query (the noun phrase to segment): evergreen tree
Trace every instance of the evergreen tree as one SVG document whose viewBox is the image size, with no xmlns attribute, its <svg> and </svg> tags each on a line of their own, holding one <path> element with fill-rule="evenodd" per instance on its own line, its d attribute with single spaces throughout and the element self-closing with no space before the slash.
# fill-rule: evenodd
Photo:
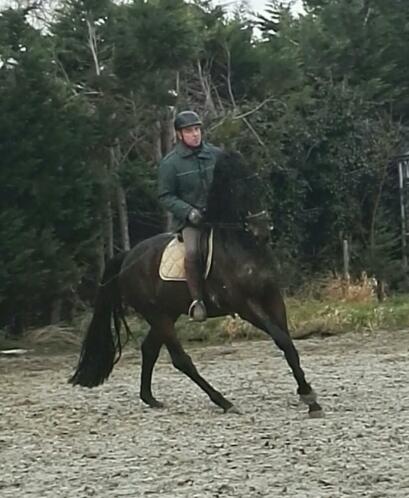
<svg viewBox="0 0 409 498">
<path fill-rule="evenodd" d="M 0 18 L 1 45 L 0 56 L 4 63 L 0 71 L 0 152 L 2 159 L 0 182 L 2 186 L 0 232 L 1 269 L 0 298 L 6 319 L 18 314 L 19 321 L 29 323 L 29 318 L 23 319 L 26 315 L 49 319 L 53 304 L 76 289 L 81 278 L 81 266 L 85 264 L 92 248 L 95 187 L 85 153 L 93 142 L 87 119 L 78 103 L 69 102 L 64 87 L 55 77 L 55 69 L 47 42 L 40 33 L 27 24 L 24 11 L 10 11 L 3 12 Z"/>
</svg>

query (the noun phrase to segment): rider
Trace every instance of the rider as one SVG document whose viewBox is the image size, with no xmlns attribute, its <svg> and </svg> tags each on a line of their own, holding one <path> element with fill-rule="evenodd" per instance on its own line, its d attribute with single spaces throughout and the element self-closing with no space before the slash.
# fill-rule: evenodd
<svg viewBox="0 0 409 498">
<path fill-rule="evenodd" d="M 181 232 L 185 245 L 185 270 L 188 287 L 193 301 L 189 308 L 188 314 L 194 321 L 204 321 L 207 317 L 207 313 L 203 298 L 203 282 L 204 278 L 200 254 L 200 240 L 204 229 L 203 224 L 204 214 L 206 209 L 207 197 L 213 178 L 213 172 L 216 160 L 222 150 L 202 140 L 202 122 L 197 113 L 189 110 L 181 112 L 176 115 L 174 123 L 177 139 L 177 144 L 161 162 L 159 168 L 159 199 L 164 207 L 172 214 L 173 220 L 172 229 L 176 232 Z"/>
</svg>

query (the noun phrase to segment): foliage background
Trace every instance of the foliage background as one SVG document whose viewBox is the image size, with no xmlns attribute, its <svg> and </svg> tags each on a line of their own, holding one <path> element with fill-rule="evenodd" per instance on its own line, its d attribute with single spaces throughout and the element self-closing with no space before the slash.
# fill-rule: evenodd
<svg viewBox="0 0 409 498">
<path fill-rule="evenodd" d="M 409 73 L 406 57 L 409 44 L 409 5 L 406 1 L 370 0 L 304 0 L 305 14 L 296 18 L 288 7 L 272 0 L 262 18 L 240 7 L 232 16 L 208 1 L 154 0 L 119 3 L 108 0 L 69 0 L 60 4 L 25 2 L 0 14 L 0 326 L 18 333 L 28 327 L 70 320 L 92 303 L 95 286 L 106 258 L 165 228 L 166 217 L 156 202 L 156 169 L 159 159 L 173 144 L 172 119 L 176 111 L 192 107 L 204 116 L 208 139 L 229 148 L 238 148 L 265 179 L 270 194 L 268 207 L 274 221 L 274 246 L 281 271 L 281 284 L 289 296 L 325 275 L 339 275 L 342 270 L 342 240 L 348 240 L 351 250 L 351 275 L 358 278 L 362 272 L 386 282 L 391 292 L 407 291 L 407 277 L 401 267 L 399 196 L 395 157 L 408 151 Z"/>
</svg>

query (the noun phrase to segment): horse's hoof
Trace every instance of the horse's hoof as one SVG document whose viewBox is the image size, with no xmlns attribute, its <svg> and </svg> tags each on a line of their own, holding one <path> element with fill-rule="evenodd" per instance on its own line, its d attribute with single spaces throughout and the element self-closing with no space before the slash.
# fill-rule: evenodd
<svg viewBox="0 0 409 498">
<path fill-rule="evenodd" d="M 165 407 L 164 403 L 161 402 L 153 398 L 152 398 L 148 400 L 142 399 L 142 400 L 149 408 L 156 409 L 161 409 Z"/>
<path fill-rule="evenodd" d="M 232 406 L 226 409 L 225 409 L 224 413 L 229 414 L 243 415 L 242 414 L 242 413 L 236 406 L 232 405 Z"/>
<path fill-rule="evenodd" d="M 165 407 L 165 404 L 159 401 L 155 400 L 149 404 L 150 408 L 157 409 L 161 409 Z"/>
<path fill-rule="evenodd" d="M 322 408 L 318 409 L 312 410 L 310 410 L 308 414 L 310 418 L 323 418 L 324 416 L 324 412 Z"/>
</svg>

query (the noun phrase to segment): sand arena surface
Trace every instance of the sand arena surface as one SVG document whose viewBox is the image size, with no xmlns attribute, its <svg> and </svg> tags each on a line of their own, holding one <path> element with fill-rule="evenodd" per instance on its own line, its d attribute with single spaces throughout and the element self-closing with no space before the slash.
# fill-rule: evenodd
<svg viewBox="0 0 409 498">
<path fill-rule="evenodd" d="M 266 341 L 202 348 L 187 348 L 200 372 L 243 411 L 243 415 L 223 415 L 197 386 L 172 367 L 165 352 L 161 357 L 154 373 L 153 391 L 157 398 L 167 404 L 164 410 L 152 410 L 142 405 L 138 400 L 140 364 L 140 355 L 129 347 L 107 384 L 97 389 L 72 388 L 65 382 L 76 362 L 76 356 L 27 356 L 16 358 L 0 358 L 0 497 L 167 497 L 171 498 L 252 497 L 330 498 L 343 497 L 409 497 L 409 331 L 310 339 L 296 342 L 307 377 L 312 383 L 326 412 L 325 419 L 308 419 L 306 407 L 298 404 L 294 381 L 286 364 L 274 344 Z"/>
</svg>

